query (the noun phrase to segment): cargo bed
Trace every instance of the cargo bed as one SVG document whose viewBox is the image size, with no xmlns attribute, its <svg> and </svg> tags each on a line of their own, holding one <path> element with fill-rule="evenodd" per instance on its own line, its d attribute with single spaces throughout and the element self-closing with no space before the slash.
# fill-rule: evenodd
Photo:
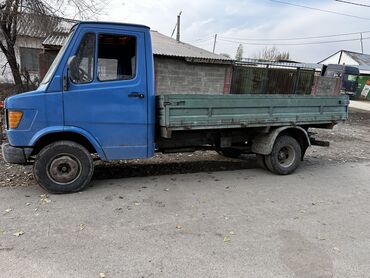
<svg viewBox="0 0 370 278">
<path fill-rule="evenodd" d="M 179 94 L 175 95 L 163 95 L 157 96 L 157 122 L 160 128 L 161 136 L 165 138 L 170 138 L 173 131 L 184 130 L 217 129 L 221 129 L 255 127 L 296 125 L 303 126 L 319 126 L 332 125 L 347 119 L 349 100 L 347 96 L 274 95 L 190 95 Z"/>
</svg>

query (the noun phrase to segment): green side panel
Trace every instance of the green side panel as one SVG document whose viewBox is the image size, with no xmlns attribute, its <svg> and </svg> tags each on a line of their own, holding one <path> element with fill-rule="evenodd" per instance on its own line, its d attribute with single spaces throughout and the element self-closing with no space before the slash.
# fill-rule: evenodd
<svg viewBox="0 0 370 278">
<path fill-rule="evenodd" d="M 361 75 L 360 77 L 359 75 L 358 84 L 358 88 L 356 92 L 356 97 L 361 97 L 361 94 L 368 80 L 370 80 L 370 75 Z M 368 100 L 370 100 L 370 94 L 368 94 L 367 97 Z"/>
<path fill-rule="evenodd" d="M 157 96 L 157 120 L 160 127 L 173 130 L 206 129 L 234 128 L 243 127 L 255 127 L 289 125 L 307 125 L 336 123 L 347 119 L 349 100 L 347 96 L 316 96 L 294 95 L 189 95 L 180 94 L 182 95 L 165 95 Z"/>
</svg>

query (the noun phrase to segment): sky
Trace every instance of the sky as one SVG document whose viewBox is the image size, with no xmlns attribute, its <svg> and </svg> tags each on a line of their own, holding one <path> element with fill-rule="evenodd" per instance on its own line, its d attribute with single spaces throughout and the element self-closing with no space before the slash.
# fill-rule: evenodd
<svg viewBox="0 0 370 278">
<path fill-rule="evenodd" d="M 291 60 L 315 63 L 342 49 L 358 52 L 361 52 L 360 34 L 314 39 L 296 40 L 273 40 L 280 39 L 303 38 L 370 31 L 370 7 L 364 7 L 342 3 L 332 0 L 313 0 L 309 1 L 293 0 L 280 0 L 283 2 L 352 15 L 357 17 L 351 17 L 298 7 L 268 0 L 136 0 L 110 0 L 109 4 L 99 19 L 112 21 L 144 24 L 170 37 L 176 23 L 177 14 L 182 10 L 181 23 L 181 40 L 207 50 L 212 51 L 215 33 L 219 35 L 216 45 L 216 53 L 226 53 L 234 58 L 239 43 L 243 42 L 244 58 L 252 58 L 260 52 L 267 44 L 274 45 L 281 51 L 289 51 Z M 364 53 L 370 53 L 370 32 L 363 34 Z M 278 45 L 282 44 L 290 44 L 345 40 L 358 39 L 357 41 L 333 42 L 323 44 L 289 45 Z M 370 5 L 370 0 L 350 0 L 354 2 Z M 251 43 L 260 44 L 265 45 L 252 45 Z"/>
</svg>

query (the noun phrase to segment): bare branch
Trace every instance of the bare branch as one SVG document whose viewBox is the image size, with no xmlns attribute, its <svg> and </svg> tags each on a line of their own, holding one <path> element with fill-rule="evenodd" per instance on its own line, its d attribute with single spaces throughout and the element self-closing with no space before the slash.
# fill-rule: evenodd
<svg viewBox="0 0 370 278">
<path fill-rule="evenodd" d="M 61 18 L 67 16 L 80 19 L 86 19 L 97 18 L 98 15 L 101 15 L 109 0 L 0 0 L 0 49 L 4 54 L 7 60 L 7 64 L 11 69 L 14 81 L 19 88 L 24 89 L 30 84 L 35 84 L 30 78 L 29 73 L 22 71 L 19 66 L 16 55 L 16 41 L 20 31 L 26 30 L 30 27 L 39 37 L 45 37 L 54 32 L 61 22 L 67 19 Z"/>
<path fill-rule="evenodd" d="M 1 66 L 2 73 L 0 74 L 4 75 L 6 69 L 8 64 L 10 63 L 6 62 L 3 66 Z"/>
<path fill-rule="evenodd" d="M 265 48 L 257 54 L 254 55 L 254 58 L 262 60 L 273 61 L 285 60 L 289 60 L 290 56 L 289 52 L 282 52 L 278 50 L 275 46 L 269 48 L 267 47 Z"/>
</svg>

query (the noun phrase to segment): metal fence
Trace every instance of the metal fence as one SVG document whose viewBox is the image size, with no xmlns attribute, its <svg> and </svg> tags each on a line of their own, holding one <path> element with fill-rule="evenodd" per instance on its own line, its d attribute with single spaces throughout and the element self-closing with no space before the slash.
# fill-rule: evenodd
<svg viewBox="0 0 370 278">
<path fill-rule="evenodd" d="M 231 94 L 291 94 L 310 95 L 314 81 L 315 69 L 302 68 L 283 66 L 279 66 L 268 64 L 245 64 L 242 63 L 234 65 L 231 88 Z"/>
</svg>

